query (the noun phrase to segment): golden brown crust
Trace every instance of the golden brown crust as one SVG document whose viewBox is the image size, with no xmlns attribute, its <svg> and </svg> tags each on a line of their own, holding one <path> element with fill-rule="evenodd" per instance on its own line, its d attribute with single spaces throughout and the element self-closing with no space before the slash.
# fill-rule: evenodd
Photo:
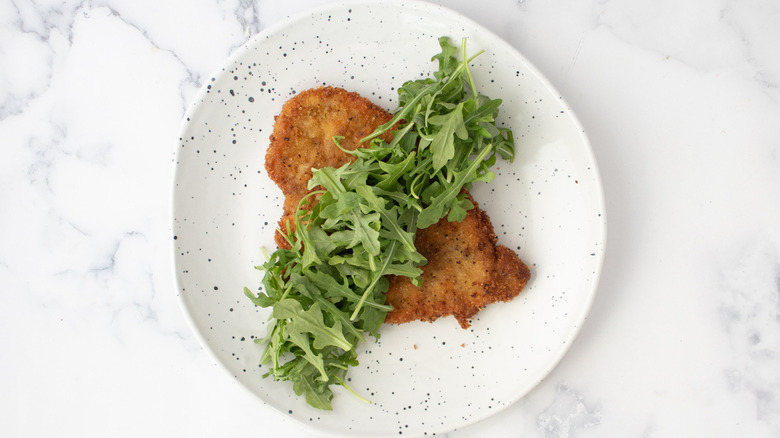
<svg viewBox="0 0 780 438">
<path fill-rule="evenodd" d="M 319 87 L 302 92 L 287 101 L 276 118 L 265 160 L 265 166 L 269 176 L 280 188 L 285 196 L 284 212 L 278 226 L 285 231 L 288 220 L 294 230 L 294 214 L 301 199 L 308 193 L 307 184 L 312 175 L 311 168 L 338 167 L 354 159 L 351 155 L 343 153 L 333 142 L 333 136 L 343 136 L 340 145 L 348 150 L 369 146 L 369 142 L 360 144 L 360 140 L 370 134 L 376 127 L 389 121 L 393 116 L 356 93 L 333 87 Z M 275 237 L 278 246 L 287 247 L 285 239 L 278 232 Z M 388 134 L 382 138 L 388 141 L 392 139 Z"/>
<path fill-rule="evenodd" d="M 498 245 L 489 216 L 472 200 L 476 208 L 470 210 L 462 222 L 448 222 L 446 218 L 423 230 L 418 230 L 415 242 L 419 252 L 428 259 L 428 264 L 423 266 L 422 285 L 416 288 L 407 277 L 391 277 L 386 299 L 395 309 L 387 315 L 385 321 L 391 323 L 403 323 L 415 320 L 433 321 L 443 316 L 454 315 L 461 327 L 466 328 L 470 325 L 469 320 L 487 304 L 500 301 L 509 301 L 520 293 L 530 277 L 530 271 L 514 252 L 504 246 Z"/>
<path fill-rule="evenodd" d="M 418 249 L 428 260 L 422 273 L 423 284 L 416 288 L 406 277 L 391 277 L 386 299 L 395 308 L 386 316 L 386 322 L 401 323 L 415 320 L 432 321 L 443 316 L 454 315 L 463 328 L 467 328 L 472 317 L 488 303 L 511 300 L 523 289 L 530 276 L 528 268 L 512 250 L 498 244 L 488 215 L 480 209 L 473 200 L 475 206 L 462 222 L 448 222 L 446 218 L 424 230 L 418 230 L 415 242 Z M 299 202 L 308 192 L 307 184 L 312 175 L 311 168 L 337 167 L 353 159 L 333 144 L 332 136 L 344 136 L 340 146 L 350 150 L 360 147 L 367 147 L 368 143 L 361 144 L 360 140 L 391 119 L 390 114 L 357 94 L 333 87 L 321 87 L 303 92 L 287 101 L 276 119 L 270 145 L 266 155 L 266 168 L 270 177 L 281 189 L 285 197 L 284 212 L 279 224 L 283 231 L 292 219 Z M 276 241 L 280 247 L 289 247 L 283 237 L 277 232 Z M 388 133 L 383 139 L 389 142 L 392 138 Z"/>
</svg>

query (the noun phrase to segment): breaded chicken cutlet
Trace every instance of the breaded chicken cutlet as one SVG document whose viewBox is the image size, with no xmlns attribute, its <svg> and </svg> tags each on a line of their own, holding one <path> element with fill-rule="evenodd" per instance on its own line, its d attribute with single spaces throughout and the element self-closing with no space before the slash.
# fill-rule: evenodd
<svg viewBox="0 0 780 438">
<path fill-rule="evenodd" d="M 356 93 L 351 93 L 339 88 L 321 87 L 304 91 L 290 99 L 284 104 L 281 112 L 276 118 L 265 160 L 265 166 L 270 178 L 279 186 L 285 196 L 283 215 L 279 223 L 280 229 L 286 230 L 288 220 L 294 230 L 294 215 L 302 198 L 308 193 L 307 184 L 312 175 L 311 168 L 338 167 L 355 158 L 345 153 L 333 143 L 333 136 L 345 137 L 339 142 L 342 148 L 349 150 L 367 146 L 359 141 L 373 132 L 376 127 L 389 121 L 393 116 Z M 279 247 L 289 247 L 281 234 L 276 232 L 275 241 Z M 389 133 L 381 137 L 387 141 L 392 139 Z"/>
<path fill-rule="evenodd" d="M 502 245 L 497 245 L 497 239 L 488 215 L 478 207 L 477 203 L 471 198 L 475 206 L 461 222 L 449 222 L 446 217 L 430 227 L 417 231 L 415 242 L 418 251 L 429 260 L 422 268 L 422 287 L 415 287 L 407 277 L 392 276 L 385 301 L 394 307 L 384 321 L 391 323 L 404 323 L 414 320 L 433 321 L 442 316 L 453 315 L 464 329 L 470 326 L 470 320 L 486 305 L 494 302 L 511 300 L 522 291 L 530 277 L 529 269 L 512 250 Z"/>
<path fill-rule="evenodd" d="M 446 218 L 423 230 L 418 230 L 415 241 L 418 251 L 429 260 L 422 268 L 422 286 L 415 287 L 408 278 L 391 276 L 386 302 L 394 307 L 384 321 L 399 324 L 415 320 L 432 321 L 452 314 L 463 328 L 469 327 L 471 318 L 486 305 L 493 302 L 510 300 L 522 291 L 530 276 L 530 271 L 514 252 L 504 246 L 498 245 L 489 217 L 475 203 L 475 208 L 470 210 L 462 222 L 448 222 Z M 360 143 L 360 139 L 370 134 L 376 127 L 389 121 L 392 117 L 388 112 L 355 93 L 332 87 L 322 87 L 304 91 L 287 101 L 276 118 L 265 165 L 270 177 L 280 188 L 285 196 L 283 215 L 279 223 L 281 230 L 294 229 L 294 215 L 299 202 L 308 192 L 307 184 L 312 175 L 311 168 L 337 167 L 353 159 L 351 155 L 344 153 L 333 143 L 332 136 L 342 136 L 341 147 L 350 150 L 369 145 Z M 278 232 L 274 238 L 280 247 L 290 247 Z M 387 141 L 393 139 L 389 133 L 381 137 Z"/>
</svg>

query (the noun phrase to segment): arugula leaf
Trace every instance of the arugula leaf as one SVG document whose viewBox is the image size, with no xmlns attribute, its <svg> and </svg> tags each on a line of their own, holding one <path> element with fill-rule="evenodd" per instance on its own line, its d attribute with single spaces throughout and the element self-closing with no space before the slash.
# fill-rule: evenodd
<svg viewBox="0 0 780 438">
<path fill-rule="evenodd" d="M 319 371 L 320 375 L 319 380 L 327 382 L 329 378 L 328 374 L 325 369 L 325 365 L 322 354 L 315 354 L 312 349 L 310 343 L 310 339 L 306 332 L 288 330 L 288 340 L 299 347 L 303 352 L 302 357 Z"/>
<path fill-rule="evenodd" d="M 459 195 L 457 201 L 452 204 L 451 208 L 447 216 L 448 222 L 459 222 L 465 219 L 468 211 L 474 209 L 474 204 L 467 198 L 465 196 Z"/>
<path fill-rule="evenodd" d="M 386 238 L 400 241 L 407 249 L 415 251 L 414 238 L 414 233 L 410 233 L 402 229 L 401 225 L 398 220 L 398 216 L 397 209 L 387 209 L 385 206 L 386 199 L 379 198 L 369 186 L 363 186 L 357 188 L 356 192 L 365 200 L 371 209 L 379 214 L 382 225 L 386 227 L 389 232 L 383 235 Z"/>
<path fill-rule="evenodd" d="M 309 191 L 319 185 L 323 186 L 336 200 L 338 196 L 345 191 L 345 189 L 341 182 L 339 174 L 345 170 L 348 164 L 346 164 L 338 169 L 329 167 L 318 169 L 312 169 L 313 176 L 308 183 Z"/>
<path fill-rule="evenodd" d="M 352 224 L 352 228 L 355 232 L 353 238 L 346 248 L 353 248 L 361 244 L 369 253 L 374 256 L 378 255 L 380 250 L 379 232 L 370 225 L 379 221 L 380 215 L 376 213 L 364 215 L 353 211 L 347 217 Z"/>
<path fill-rule="evenodd" d="M 434 73 L 434 77 L 438 80 L 442 80 L 443 78 L 452 74 L 458 64 L 455 54 L 457 54 L 457 48 L 449 43 L 449 38 L 445 37 L 440 37 L 438 40 L 442 51 L 438 54 L 433 56 L 431 60 L 438 60 L 438 71 Z"/>
<path fill-rule="evenodd" d="M 297 396 L 304 394 L 308 404 L 315 408 L 326 410 L 332 410 L 332 405 L 331 401 L 333 396 L 332 392 L 327 385 L 318 384 L 307 374 L 300 374 L 300 378 L 296 379 L 293 384 L 293 389 Z"/>
<path fill-rule="evenodd" d="M 244 287 L 244 293 L 256 306 L 263 307 L 268 307 L 273 305 L 275 301 L 271 298 L 265 295 L 256 295 L 246 287 Z"/>
<path fill-rule="evenodd" d="M 461 102 L 450 112 L 446 114 L 433 116 L 429 118 L 429 124 L 434 125 L 440 125 L 441 129 L 436 133 L 430 146 L 433 156 L 433 170 L 437 171 L 443 167 L 455 154 L 454 135 L 463 140 L 468 138 L 468 133 L 463 120 L 463 103 Z"/>
<path fill-rule="evenodd" d="M 317 303 L 312 304 L 308 310 L 304 310 L 300 302 L 290 298 L 286 298 L 276 303 L 273 308 L 272 317 L 278 319 L 284 319 L 288 320 L 287 329 L 287 333 L 310 333 L 313 337 L 313 346 L 318 350 L 330 345 L 341 348 L 345 350 L 349 350 L 353 347 L 351 343 L 347 341 L 341 328 L 341 324 L 337 321 L 331 328 L 324 323 L 322 311 Z"/>
<path fill-rule="evenodd" d="M 474 179 L 481 160 L 485 158 L 491 151 L 493 147 L 487 146 L 480 154 L 469 166 L 461 171 L 456 172 L 452 182 L 437 196 L 432 200 L 431 204 L 422 211 L 418 218 L 418 227 L 423 229 L 439 221 L 446 213 L 452 205 L 455 198 L 470 178 Z"/>
</svg>

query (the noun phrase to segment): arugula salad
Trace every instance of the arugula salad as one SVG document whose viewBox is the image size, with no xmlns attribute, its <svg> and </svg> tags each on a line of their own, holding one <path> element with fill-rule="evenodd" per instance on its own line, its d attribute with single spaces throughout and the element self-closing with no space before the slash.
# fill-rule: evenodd
<svg viewBox="0 0 780 438">
<path fill-rule="evenodd" d="M 463 191 L 479 181 L 487 182 L 495 178 L 490 169 L 499 158 L 511 161 L 515 157 L 512 130 L 495 125 L 501 100 L 479 95 L 468 65 L 480 53 L 468 58 L 465 38 L 459 51 L 445 36 L 438 40 L 442 51 L 431 58 L 438 63 L 438 70 L 431 77 L 406 82 L 398 90 L 399 105 L 392 119 L 361 141 L 370 142 L 370 147 L 343 152 L 354 155 L 355 160 L 337 168 L 328 167 L 314 170 L 308 189 L 323 188 L 312 192 L 301 201 L 295 219 L 295 229 L 282 231 L 291 248 L 275 250 L 259 268 L 263 273 L 261 292 L 256 294 L 246 287 L 244 293 L 256 306 L 273 308 L 266 338 L 255 341 L 264 346 L 260 362 L 270 368 L 265 377 L 291 382 L 293 391 L 315 408 L 332 410 L 332 385 L 340 385 L 361 399 L 347 384 L 349 367 L 358 365 L 357 345 L 369 337 L 380 338 L 379 330 L 391 306 L 384 304 L 389 275 L 406 276 L 417 286 L 426 260 L 415 248 L 415 233 L 446 217 L 450 221 L 462 221 L 473 205 Z M 378 137 L 389 130 L 394 134 L 389 144 Z M 339 146 L 339 137 L 332 139 Z"/>
</svg>

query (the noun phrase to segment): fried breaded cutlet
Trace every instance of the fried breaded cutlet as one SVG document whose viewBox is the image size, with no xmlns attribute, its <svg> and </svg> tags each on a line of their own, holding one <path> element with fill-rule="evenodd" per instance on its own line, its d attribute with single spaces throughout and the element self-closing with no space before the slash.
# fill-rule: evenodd
<svg viewBox="0 0 780 438">
<path fill-rule="evenodd" d="M 415 242 L 418 251 L 429 260 L 422 268 L 422 287 L 415 287 L 407 277 L 392 276 L 385 301 L 393 306 L 394 310 L 387 315 L 385 321 L 391 323 L 402 323 L 414 320 L 432 321 L 442 316 L 453 314 L 463 329 L 470 327 L 470 321 L 485 305 L 499 301 L 509 301 L 521 292 L 530 277 L 529 269 L 512 250 L 502 245 L 497 245 L 497 239 L 488 215 L 478 207 L 477 203 L 471 198 L 475 206 L 462 222 L 450 222 L 445 218 L 430 227 L 417 231 Z"/>
<path fill-rule="evenodd" d="M 510 300 L 522 291 L 530 276 L 530 271 L 514 252 L 498 244 L 489 217 L 476 204 L 462 222 L 448 222 L 446 218 L 423 230 L 418 230 L 414 244 L 429 261 L 422 268 L 422 286 L 415 287 L 408 278 L 391 276 L 386 301 L 394 307 L 384 321 L 398 324 L 415 320 L 431 321 L 452 314 L 464 329 L 469 327 L 471 318 L 486 305 L 493 302 Z M 294 214 L 302 197 L 308 193 L 307 184 L 312 175 L 311 168 L 337 167 L 353 159 L 351 155 L 344 153 L 333 143 L 332 136 L 344 136 L 340 146 L 349 150 L 369 145 L 360 143 L 360 139 L 391 119 L 391 114 L 357 94 L 333 87 L 321 87 L 304 91 L 287 101 L 276 118 L 265 165 L 270 177 L 281 189 L 285 197 L 283 215 L 279 223 L 281 230 L 294 229 Z M 289 247 L 284 237 L 277 233 L 274 240 L 281 247 Z M 391 141 L 391 134 L 385 134 L 384 140 Z"/>
<path fill-rule="evenodd" d="M 285 196 L 283 215 L 279 223 L 280 229 L 286 230 L 287 221 L 294 230 L 294 215 L 302 198 L 308 193 L 307 184 L 312 175 L 311 168 L 338 167 L 355 158 L 341 151 L 333 142 L 333 136 L 345 137 L 339 142 L 342 148 L 349 150 L 368 146 L 368 142 L 361 144 L 360 140 L 373 132 L 376 127 L 389 121 L 393 117 L 387 112 L 356 93 L 333 87 L 321 87 L 303 91 L 286 102 L 276 119 L 265 161 L 265 166 L 270 178 L 279 186 Z M 288 247 L 286 240 L 277 232 L 274 239 L 279 247 Z M 392 136 L 388 133 L 380 138 L 391 142 Z"/>
</svg>

